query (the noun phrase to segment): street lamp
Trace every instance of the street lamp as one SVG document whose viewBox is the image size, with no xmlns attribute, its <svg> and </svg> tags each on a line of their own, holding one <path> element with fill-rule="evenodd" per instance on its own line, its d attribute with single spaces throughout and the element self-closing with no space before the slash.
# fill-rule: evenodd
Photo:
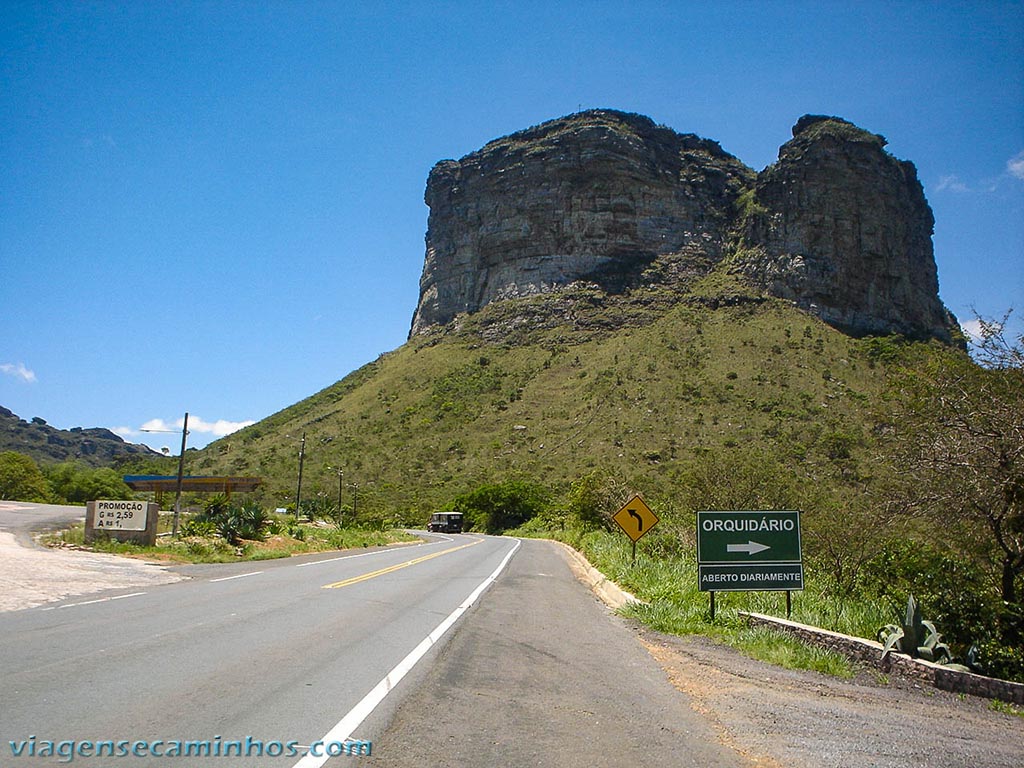
<svg viewBox="0 0 1024 768">
<path fill-rule="evenodd" d="M 183 478 L 184 460 L 188 430 L 188 411 L 184 415 L 182 433 L 182 437 L 178 468 L 176 487 L 176 494 L 173 519 L 173 535 L 177 537 L 179 529 L 180 509 L 180 502 L 182 490 Z M 176 432 L 176 430 L 150 429 L 142 429 L 139 431 L 148 432 Z"/>
<path fill-rule="evenodd" d="M 326 469 L 335 471 L 338 477 L 338 499 L 337 504 L 338 526 L 341 527 L 343 522 L 342 496 L 343 488 L 343 469 L 329 466 Z"/>
</svg>

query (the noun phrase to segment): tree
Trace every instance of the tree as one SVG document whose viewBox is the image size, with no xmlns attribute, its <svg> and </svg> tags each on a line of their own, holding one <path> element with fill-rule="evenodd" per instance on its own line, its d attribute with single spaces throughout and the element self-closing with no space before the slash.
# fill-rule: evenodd
<svg viewBox="0 0 1024 768">
<path fill-rule="evenodd" d="M 64 502 L 74 504 L 83 504 L 89 501 L 100 499 L 132 499 L 132 491 L 123 481 L 121 475 L 111 468 L 92 468 L 80 463 L 64 462 L 46 468 L 45 474 L 56 498 Z"/>
<path fill-rule="evenodd" d="M 543 510 L 547 501 L 547 494 L 541 486 L 523 480 L 510 480 L 497 484 L 483 485 L 472 491 L 456 498 L 453 503 L 453 510 L 462 512 L 473 524 L 474 528 L 482 528 L 486 533 L 495 534 L 520 526 Z"/>
<path fill-rule="evenodd" d="M 1020 595 L 1016 584 L 1024 573 L 1024 366 L 1024 336 L 1012 343 L 1004 337 L 1005 322 L 980 321 L 981 337 L 975 344 L 976 362 L 963 353 L 949 351 L 934 356 L 920 368 L 902 372 L 895 381 L 890 399 L 891 445 L 896 467 L 906 480 L 903 488 L 908 508 L 926 513 L 948 529 L 966 521 L 972 534 L 984 533 L 983 541 L 998 562 L 1002 600 L 1016 604 Z"/>
<path fill-rule="evenodd" d="M 0 452 L 0 499 L 36 502 L 46 502 L 50 495 L 48 483 L 36 463 L 31 457 L 12 451 Z"/>
<path fill-rule="evenodd" d="M 602 470 L 595 470 L 575 480 L 571 485 L 566 502 L 566 512 L 571 520 L 586 529 L 611 529 L 611 517 L 628 498 L 628 489 L 614 476 Z"/>
</svg>

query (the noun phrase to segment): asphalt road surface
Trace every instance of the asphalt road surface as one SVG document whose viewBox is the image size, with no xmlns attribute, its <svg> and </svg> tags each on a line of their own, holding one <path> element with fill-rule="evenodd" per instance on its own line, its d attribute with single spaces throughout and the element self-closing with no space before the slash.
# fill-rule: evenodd
<svg viewBox="0 0 1024 768">
<path fill-rule="evenodd" d="M 71 506 L 49 505 L 21 502 L 0 501 L 0 530 L 13 534 L 19 542 L 28 546 L 32 546 L 31 533 L 37 531 L 68 524 L 77 520 L 84 520 L 86 510 L 84 506 Z"/>
<path fill-rule="evenodd" d="M 364 739 L 373 744 L 372 764 L 549 765 L 620 764 L 597 759 L 611 753 L 653 765 L 734 765 L 733 755 L 719 746 L 630 632 L 573 578 L 561 551 L 549 543 L 470 535 L 434 536 L 425 544 L 363 552 L 185 569 L 193 579 L 140 591 L 117 590 L 0 615 L 0 765 L 59 765 L 68 757 L 43 752 L 75 749 L 74 765 L 107 766 L 112 760 L 94 755 L 101 741 L 142 753 L 116 757 L 117 764 L 131 766 L 286 766 L 351 765 L 364 758 L 303 756 L 314 743 Z M 407 714 L 422 710 L 418 702 L 402 708 L 400 725 L 388 727 L 403 701 L 417 689 L 439 654 L 462 654 L 467 642 L 474 650 L 470 669 L 455 664 L 440 702 L 433 696 L 417 725 Z M 242 757 L 153 757 L 148 751 L 172 752 L 174 742 L 208 741 L 212 753 L 237 740 L 246 750 Z M 484 682 L 462 687 L 459 675 L 482 673 Z M 479 607 L 493 603 L 493 609 L 481 616 Z M 432 725 L 443 714 L 444 730 Z"/>
<path fill-rule="evenodd" d="M 688 698 L 673 688 L 666 674 L 638 640 L 633 629 L 612 614 L 570 572 L 562 550 L 547 542 L 525 540 L 511 565 L 467 623 L 455 635 L 382 733 L 373 733 L 373 757 L 357 759 L 363 766 L 548 766 L 560 768 L 592 768 L 596 766 L 629 766 L 686 768 L 754 765 L 722 743 L 708 721 L 691 707 Z M 339 757 L 327 763 L 332 768 L 351 763 L 357 758 Z"/>
<path fill-rule="evenodd" d="M 0 764 L 56 764 L 55 759 L 32 761 L 26 756 L 34 735 L 38 753 L 43 742 L 234 740 L 298 745 L 299 753 L 327 733 L 443 622 L 487 582 L 518 544 L 515 540 L 462 536 L 433 538 L 426 544 L 341 555 L 191 569 L 194 579 L 141 591 L 104 592 L 102 596 L 0 614 L 0 745 L 5 751 Z M 209 758 L 210 765 L 291 765 L 298 761 L 286 754 L 272 760 Z M 135 756 L 119 762 L 130 766 L 168 765 L 168 758 Z M 75 764 L 104 765 L 104 760 L 78 755 Z M 193 757 L 178 764 L 192 766 L 205 764 Z M 15 759 L 11 742 L 24 747 Z"/>
<path fill-rule="evenodd" d="M 1024 751 L 1024 721 L 987 707 L 986 701 L 873 680 L 840 681 L 811 673 L 780 670 L 703 640 L 657 636 L 615 617 L 571 574 L 563 551 L 551 543 L 469 535 L 429 536 L 424 544 L 269 561 L 175 568 L 190 580 L 93 592 L 22 610 L 0 612 L 0 767 L 34 765 L 336 768 L 343 766 L 729 766 L 1018 768 Z M 372 743 L 371 757 L 305 755 L 310 745 L 322 752 L 351 739 Z M 36 550 L 37 562 L 55 554 Z M 116 749 L 116 758 L 95 754 Z"/>
</svg>

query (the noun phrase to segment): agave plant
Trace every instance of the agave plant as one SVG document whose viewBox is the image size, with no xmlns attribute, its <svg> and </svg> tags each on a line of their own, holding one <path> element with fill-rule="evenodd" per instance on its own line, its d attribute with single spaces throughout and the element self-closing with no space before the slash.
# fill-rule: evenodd
<svg viewBox="0 0 1024 768">
<path fill-rule="evenodd" d="M 923 620 L 920 608 L 914 597 L 910 594 L 902 625 L 890 624 L 878 630 L 878 640 L 883 643 L 882 660 L 886 659 L 891 652 L 895 651 L 906 654 L 913 658 L 919 658 L 929 661 L 944 664 L 952 663 L 952 654 L 932 622 Z"/>
</svg>

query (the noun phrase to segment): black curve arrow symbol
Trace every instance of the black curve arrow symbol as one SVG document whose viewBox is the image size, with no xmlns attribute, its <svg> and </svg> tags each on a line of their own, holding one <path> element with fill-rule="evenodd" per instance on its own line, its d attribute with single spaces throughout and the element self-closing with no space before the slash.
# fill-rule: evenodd
<svg viewBox="0 0 1024 768">
<path fill-rule="evenodd" d="M 640 514 L 636 510 L 632 509 L 627 510 L 628 515 L 636 519 L 638 528 L 638 532 L 643 532 L 643 520 Z"/>
</svg>

